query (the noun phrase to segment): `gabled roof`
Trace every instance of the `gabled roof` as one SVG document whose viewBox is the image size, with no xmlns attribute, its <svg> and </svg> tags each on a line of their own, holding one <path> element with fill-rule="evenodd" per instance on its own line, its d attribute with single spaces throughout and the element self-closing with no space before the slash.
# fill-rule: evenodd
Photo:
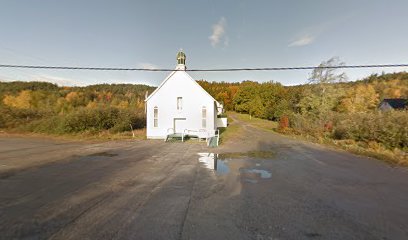
<svg viewBox="0 0 408 240">
<path fill-rule="evenodd" d="M 184 71 L 172 71 L 161 84 L 145 99 L 146 103 L 153 95 L 155 95 L 164 84 L 177 72 L 183 72 L 188 76 L 190 80 L 194 82 L 198 87 L 200 89 L 204 92 L 212 99 L 219 104 L 218 101 L 217 101 L 203 88 L 188 74 Z"/>
<path fill-rule="evenodd" d="M 407 107 L 408 105 L 408 99 L 396 98 L 394 99 L 385 99 L 380 103 L 388 103 L 392 108 L 397 109 L 403 109 Z"/>
<path fill-rule="evenodd" d="M 160 85 L 144 100 L 147 101 L 155 94 L 156 94 L 156 91 L 157 93 L 159 89 L 163 86 L 165 82 L 167 82 L 170 77 L 174 75 L 176 71 L 171 72 L 167 77 L 166 77 L 164 81 L 162 81 Z"/>
</svg>

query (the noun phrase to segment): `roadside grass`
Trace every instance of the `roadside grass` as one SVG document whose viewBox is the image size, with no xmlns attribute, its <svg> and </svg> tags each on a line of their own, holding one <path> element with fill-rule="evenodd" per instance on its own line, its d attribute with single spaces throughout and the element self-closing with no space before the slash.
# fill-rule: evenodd
<svg viewBox="0 0 408 240">
<path fill-rule="evenodd" d="M 77 138 L 87 140 L 123 140 L 127 139 L 140 140 L 146 139 L 146 129 L 144 128 L 142 129 L 137 129 L 133 131 L 134 137 L 133 136 L 132 131 L 128 131 L 116 133 L 112 133 L 107 130 L 108 131 L 102 131 L 95 134 L 96 133 L 89 133 L 85 132 L 72 135 L 66 135 L 69 137 Z"/>
<path fill-rule="evenodd" d="M 378 159 L 383 160 L 389 163 L 404 166 L 408 166 L 408 153 L 396 148 L 392 150 L 387 149 L 379 144 L 375 142 L 371 142 L 367 144 L 360 142 L 356 142 L 353 140 L 335 140 L 329 139 L 329 144 L 333 146 L 339 147 L 344 150 L 357 154 L 372 157 Z"/>
<path fill-rule="evenodd" d="M 267 120 L 254 117 L 250 117 L 250 115 L 249 114 L 233 113 L 234 116 L 241 121 L 243 121 L 249 123 L 254 126 L 264 129 L 273 131 L 274 130 L 278 127 L 278 123 L 274 121 Z"/>
<path fill-rule="evenodd" d="M 29 137 L 38 137 L 56 139 L 66 140 L 85 141 L 96 141 L 119 140 L 141 140 L 146 139 L 146 129 L 144 128 L 142 129 L 137 129 L 133 131 L 134 137 L 131 131 L 128 131 L 116 133 L 109 132 L 108 130 L 99 132 L 95 132 L 91 131 L 78 133 L 66 134 L 61 134 L 37 133 L 22 131 L 20 130 L 0 129 L 0 136 L 6 136 Z"/>
<path fill-rule="evenodd" d="M 344 140 L 337 140 L 331 139 L 327 137 L 316 137 L 308 135 L 302 134 L 297 134 L 289 130 L 284 132 L 279 131 L 278 134 L 282 134 L 300 140 L 302 140 L 320 144 L 338 149 L 344 150 L 348 152 L 356 154 L 370 157 L 381 160 L 393 165 L 408 166 L 408 153 L 396 148 L 392 150 L 387 149 L 380 144 L 376 142 L 371 142 L 367 143 L 363 142 L 358 142 L 350 139 Z"/>
<path fill-rule="evenodd" d="M 234 122 L 232 118 L 229 117 L 229 114 L 231 113 L 227 113 L 228 115 L 228 127 L 226 128 L 219 128 L 220 132 L 220 144 L 225 143 L 232 140 L 233 139 L 241 139 L 243 128 L 242 130 L 242 126 L 239 125 Z"/>
<path fill-rule="evenodd" d="M 297 139 L 316 143 L 347 151 L 355 154 L 362 155 L 378 159 L 394 165 L 408 166 L 408 154 L 406 151 L 396 148 L 392 150 L 388 149 L 384 147 L 380 144 L 376 142 L 371 142 L 367 143 L 363 142 L 359 142 L 352 140 L 338 140 L 332 139 L 328 137 L 323 136 L 317 137 L 303 134 L 299 134 L 291 130 L 290 128 L 284 131 L 278 131 L 278 124 L 277 122 L 251 117 L 247 114 L 242 114 L 233 112 L 235 113 L 229 113 L 231 114 L 241 121 L 249 123 L 254 126 L 263 129 L 287 136 Z"/>
</svg>

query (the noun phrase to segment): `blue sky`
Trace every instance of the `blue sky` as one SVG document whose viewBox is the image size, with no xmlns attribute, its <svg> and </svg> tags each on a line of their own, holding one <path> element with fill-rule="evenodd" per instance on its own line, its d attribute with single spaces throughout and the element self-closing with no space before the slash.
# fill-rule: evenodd
<svg viewBox="0 0 408 240">
<path fill-rule="evenodd" d="M 318 65 L 321 61 L 337 56 L 347 64 L 373 64 L 408 63 L 408 13 L 408 0 L 350 0 L 336 1 L 332 0 L 230 1 L 191 1 L 71 0 L 36 0 L 28 1 L 0 0 L 0 64 L 51 65 L 109 67 L 145 67 L 174 68 L 176 64 L 175 55 L 181 47 L 187 55 L 187 67 L 191 69 L 202 68 L 277 67 Z M 107 72 L 54 70 L 0 69 L 0 80 L 49 81 L 64 85 L 86 85 L 100 83 L 142 83 L 156 86 L 166 77 L 167 73 L 137 72 Z M 265 81 L 274 80 L 286 85 L 306 83 L 310 71 L 271 72 L 243 72 L 223 73 L 195 72 L 190 74 L 196 79 L 231 82 L 244 80 Z M 345 70 L 351 81 L 376 72 L 408 71 L 407 67 L 391 69 L 371 69 Z"/>
</svg>

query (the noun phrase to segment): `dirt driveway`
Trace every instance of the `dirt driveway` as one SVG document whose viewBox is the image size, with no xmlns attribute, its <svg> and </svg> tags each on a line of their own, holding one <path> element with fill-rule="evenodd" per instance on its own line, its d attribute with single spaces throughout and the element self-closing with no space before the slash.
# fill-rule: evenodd
<svg viewBox="0 0 408 240">
<path fill-rule="evenodd" d="M 256 128 L 237 120 L 232 124 L 242 124 L 245 132 L 239 137 L 217 149 L 210 149 L 201 143 L 165 143 L 161 141 L 118 141 L 99 143 L 72 142 L 27 138 L 0 137 L 0 239 L 328 239 L 408 239 L 408 168 L 392 167 L 379 161 L 294 140 Z M 215 155 L 210 153 L 239 152 L 234 154 Z"/>
</svg>

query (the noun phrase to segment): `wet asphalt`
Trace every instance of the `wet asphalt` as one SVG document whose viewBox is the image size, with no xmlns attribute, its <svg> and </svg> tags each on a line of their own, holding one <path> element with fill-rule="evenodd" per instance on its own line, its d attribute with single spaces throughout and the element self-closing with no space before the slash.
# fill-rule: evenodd
<svg viewBox="0 0 408 240">
<path fill-rule="evenodd" d="M 242 124 L 244 132 L 241 136 L 215 150 L 192 140 L 186 143 L 165 143 L 161 141 L 115 141 L 99 143 L 59 141 L 37 138 L 0 137 L 0 239 L 329 239 L 408 239 L 408 169 L 392 166 L 380 161 L 284 137 L 271 132 L 258 129 L 237 120 L 232 124 Z"/>
</svg>

